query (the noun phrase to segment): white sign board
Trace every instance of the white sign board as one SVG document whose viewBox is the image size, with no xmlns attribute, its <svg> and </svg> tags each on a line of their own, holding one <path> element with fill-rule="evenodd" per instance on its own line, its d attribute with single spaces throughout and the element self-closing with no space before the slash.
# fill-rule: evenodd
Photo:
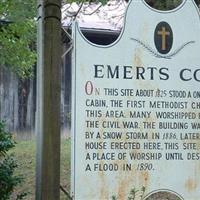
<svg viewBox="0 0 200 200">
<path fill-rule="evenodd" d="M 198 10 L 193 0 L 184 0 L 180 6 L 170 11 L 160 11 L 152 9 L 142 0 L 134 0 L 128 5 L 123 32 L 116 42 L 108 46 L 99 46 L 91 43 L 85 39 L 77 25 L 74 27 L 73 82 L 73 114 L 72 129 L 73 133 L 72 188 L 74 199 L 87 200 L 124 199 L 136 195 L 135 199 L 141 199 L 154 200 L 167 198 L 171 200 L 197 200 L 200 196 L 200 53 L 200 18 Z"/>
</svg>

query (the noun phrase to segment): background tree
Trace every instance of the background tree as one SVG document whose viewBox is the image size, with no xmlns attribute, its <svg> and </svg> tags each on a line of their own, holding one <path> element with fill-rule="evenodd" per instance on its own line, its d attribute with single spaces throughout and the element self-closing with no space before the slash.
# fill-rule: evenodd
<svg viewBox="0 0 200 200">
<path fill-rule="evenodd" d="M 181 4 L 181 2 L 184 0 L 145 0 L 149 5 L 157 9 L 164 10 L 170 10 L 176 7 Z M 200 4 L 200 0 L 195 0 L 196 4 L 198 5 Z"/>
<path fill-rule="evenodd" d="M 29 77 L 32 73 L 32 67 L 36 60 L 35 42 L 36 40 L 36 22 L 35 18 L 36 14 L 36 0 L 22 1 L 24 0 L 1 0 L 0 3 L 0 65 L 8 67 L 22 78 Z"/>
</svg>

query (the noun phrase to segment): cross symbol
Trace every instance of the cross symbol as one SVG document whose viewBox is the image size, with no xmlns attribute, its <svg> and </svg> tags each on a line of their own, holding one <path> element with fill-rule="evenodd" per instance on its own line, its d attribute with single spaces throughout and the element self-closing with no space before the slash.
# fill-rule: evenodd
<svg viewBox="0 0 200 200">
<path fill-rule="evenodd" d="M 166 31 L 166 27 L 162 27 L 162 30 L 157 32 L 158 35 L 161 35 L 162 39 L 162 50 L 166 50 L 166 36 L 169 36 L 170 34 L 170 32 Z"/>
</svg>

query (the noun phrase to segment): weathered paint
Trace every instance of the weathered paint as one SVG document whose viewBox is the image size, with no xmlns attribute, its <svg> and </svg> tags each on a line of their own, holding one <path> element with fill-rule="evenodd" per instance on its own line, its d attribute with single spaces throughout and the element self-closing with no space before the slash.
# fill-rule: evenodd
<svg viewBox="0 0 200 200">
<path fill-rule="evenodd" d="M 163 194 L 182 199 L 197 200 L 200 195 L 200 168 L 199 159 L 192 160 L 187 157 L 189 153 L 199 153 L 199 149 L 184 149 L 184 143 L 195 143 L 198 147 L 199 141 L 192 139 L 181 139 L 181 134 L 199 132 L 198 128 L 193 130 L 190 124 L 195 122 L 200 123 L 199 116 L 199 107 L 195 109 L 191 107 L 191 102 L 199 103 L 199 98 L 188 96 L 189 92 L 199 91 L 200 74 L 198 70 L 200 66 L 199 54 L 200 42 L 200 18 L 198 10 L 193 1 L 189 0 L 184 0 L 178 8 L 170 11 L 158 11 L 151 8 L 142 0 L 131 0 L 127 10 L 124 27 L 121 34 L 115 43 L 107 46 L 99 46 L 91 43 L 85 39 L 77 25 L 74 25 L 73 82 L 73 111 L 72 130 L 73 134 L 72 193 L 75 199 L 99 200 L 110 199 L 114 195 L 121 199 L 128 199 L 131 189 L 137 189 L 137 198 L 141 198 L 142 188 L 145 188 L 143 196 L 148 197 L 159 194 L 164 198 Z M 167 35 L 173 32 L 173 42 L 168 52 L 160 53 L 156 49 L 154 37 L 156 27 L 160 22 L 165 22 L 172 28 Z M 193 118 L 162 119 L 158 117 L 158 112 L 165 112 L 192 113 L 197 117 Z M 106 142 L 107 149 L 85 149 L 85 142 Z M 135 132 L 148 133 L 148 139 L 126 139 L 126 132 Z M 95 152 L 97 157 L 107 153 L 114 153 L 114 160 L 92 158 L 86 159 L 87 152 L 91 157 Z M 95 163 L 102 166 L 105 164 L 119 167 L 109 171 L 94 170 Z M 145 117 L 130 118 L 130 111 L 149 112 L 150 114 Z M 103 106 L 86 105 L 86 99 L 107 101 Z M 112 139 L 106 138 L 104 132 L 113 132 L 122 133 L 121 137 Z M 183 91 L 187 93 L 187 97 L 181 97 L 171 96 L 172 90 Z M 131 106 L 126 103 L 130 101 L 144 101 L 142 106 Z M 105 113 L 111 110 L 115 112 L 123 111 L 123 115 L 115 114 L 108 118 Z M 111 149 L 111 143 L 122 144 L 122 149 Z M 175 125 L 184 123 L 185 128 L 174 128 Z M 123 165 L 131 166 L 131 169 L 124 170 Z M 135 159 L 128 154 L 142 156 Z M 86 170 L 87 163 L 91 165 L 91 170 Z M 93 136 L 85 136 L 87 132 L 92 132 Z M 124 153 L 125 157 L 121 160 L 118 156 Z M 153 156 L 148 160 L 141 160 L 148 156 Z M 108 95 L 106 88 L 113 89 Z M 168 38 L 163 36 L 163 44 Z M 118 100 L 116 104 L 112 104 L 113 100 Z M 171 148 L 166 148 L 170 143 Z M 164 128 L 161 123 L 168 127 Z M 125 123 L 131 125 L 126 127 Z M 155 137 L 157 132 L 159 137 Z M 106 122 L 106 126 L 102 125 Z"/>
</svg>

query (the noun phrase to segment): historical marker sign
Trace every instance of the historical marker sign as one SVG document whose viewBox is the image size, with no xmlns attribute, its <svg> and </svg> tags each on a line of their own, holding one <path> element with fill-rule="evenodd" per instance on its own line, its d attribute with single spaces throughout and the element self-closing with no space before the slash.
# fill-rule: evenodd
<svg viewBox="0 0 200 200">
<path fill-rule="evenodd" d="M 126 14 L 124 28 L 119 38 L 114 44 L 107 46 L 94 45 L 87 41 L 75 25 L 74 34 L 73 102 L 73 160 L 72 189 L 75 199 L 95 200 L 110 199 L 113 195 L 120 199 L 126 199 L 131 196 L 130 191 L 134 191 L 138 199 L 144 197 L 148 200 L 164 198 L 173 199 L 198 200 L 200 196 L 200 55 L 200 18 L 198 10 L 193 0 L 184 0 L 178 8 L 170 11 L 158 11 L 151 8 L 142 0 L 133 0 L 129 5 Z"/>
</svg>

